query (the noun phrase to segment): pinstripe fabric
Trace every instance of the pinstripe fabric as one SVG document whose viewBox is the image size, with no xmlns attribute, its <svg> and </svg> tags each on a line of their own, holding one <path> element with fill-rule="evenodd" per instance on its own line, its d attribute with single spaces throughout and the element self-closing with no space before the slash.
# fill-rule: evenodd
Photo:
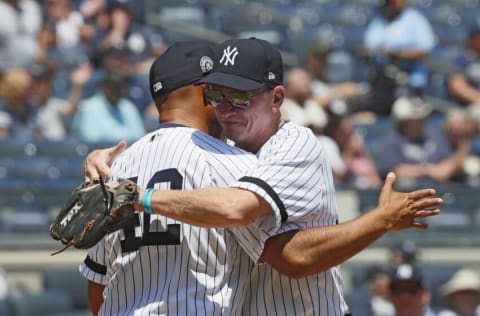
<svg viewBox="0 0 480 316">
<path fill-rule="evenodd" d="M 326 160 L 323 149 L 310 130 L 287 122 L 260 150 L 257 154 L 259 161 L 256 168 L 252 168 L 238 181 L 231 186 L 246 189 L 255 192 L 271 204 L 273 212 L 257 219 L 247 227 L 232 229 L 238 241 L 254 261 L 258 262 L 266 240 L 274 235 L 291 230 L 301 230 L 312 227 L 317 227 L 336 224 L 338 218 L 335 193 L 331 169 Z M 251 303 L 244 305 L 243 315 L 310 315 L 333 316 L 344 315 L 348 310 L 343 298 L 343 284 L 338 268 L 333 268 L 328 271 L 297 280 L 282 275 L 268 265 L 258 264 L 253 268 L 246 293 L 246 301 Z M 286 210 L 287 219 L 281 211 Z"/>
<path fill-rule="evenodd" d="M 228 230 L 200 228 L 181 223 L 158 215 L 151 215 L 148 220 L 142 212 L 132 227 L 109 235 L 88 252 L 89 259 L 80 264 L 80 272 L 90 280 L 107 285 L 104 294 L 105 300 L 98 315 L 238 315 L 243 302 L 245 283 L 252 268 L 253 263 Z M 142 187 L 190 189 L 212 186 L 226 185 L 236 180 L 249 168 L 256 165 L 256 157 L 192 129 L 169 124 L 147 135 L 127 149 L 113 164 L 114 178 L 137 178 L 137 183 Z M 170 235 L 175 235 L 176 225 L 180 225 L 179 244 L 155 245 L 144 245 L 152 240 L 156 243 L 162 242 L 175 243 L 175 238 L 166 235 L 166 230 L 171 229 Z M 102 274 L 98 266 L 106 266 L 106 274 Z M 131 251 L 125 251 L 129 246 Z"/>
<path fill-rule="evenodd" d="M 255 220 L 252 224 L 246 227 L 224 230 L 225 240 L 229 241 L 231 256 L 221 256 L 225 254 L 220 251 L 216 261 L 234 262 L 239 269 L 249 274 L 245 289 L 240 282 L 235 281 L 236 274 L 229 274 L 229 297 L 233 301 L 232 306 L 243 305 L 242 315 L 344 315 L 348 310 L 343 298 L 343 284 L 338 268 L 297 280 L 291 279 L 281 275 L 269 266 L 261 264 L 253 266 L 251 259 L 257 262 L 262 252 L 265 241 L 270 237 L 279 233 L 294 229 L 301 229 L 335 224 L 337 220 L 337 210 L 332 176 L 321 147 L 309 130 L 287 123 L 267 142 L 257 154 L 259 161 L 239 162 L 230 157 L 238 155 L 233 148 L 226 148 L 228 156 L 219 151 L 216 142 L 206 137 L 195 138 L 195 144 L 206 149 L 209 171 L 215 175 L 212 179 L 212 185 L 221 185 L 234 182 L 226 176 L 231 173 L 238 174 L 236 182 L 231 186 L 247 189 L 257 193 L 272 205 L 273 212 Z M 208 314 L 213 315 L 218 314 L 218 309 L 212 308 L 207 310 L 210 301 L 196 300 L 195 304 L 185 309 L 185 304 L 174 305 L 180 297 L 171 298 L 173 303 L 160 306 L 161 314 L 175 314 L 190 313 L 194 315 Z M 172 295 L 172 284 L 178 283 L 173 273 L 160 273 L 155 279 L 159 284 L 152 297 L 161 298 Z M 131 292 L 142 293 L 140 287 L 134 287 L 128 290 L 123 286 L 117 286 L 117 291 L 110 300 L 106 314 L 125 305 L 124 301 Z M 100 245 L 94 250 L 90 251 L 92 258 L 98 257 L 100 262 L 106 257 L 118 258 L 119 250 L 114 247 Z M 159 271 L 175 263 L 170 263 L 173 249 L 167 248 L 164 256 L 151 259 L 150 252 L 148 258 L 152 262 L 160 262 Z M 80 268 L 83 274 L 93 280 L 104 281 L 108 279 L 94 271 L 84 263 Z M 126 169 L 121 169 L 120 175 L 127 177 L 131 174 L 139 174 L 139 180 L 145 176 L 133 171 L 128 174 Z M 230 232 L 234 235 L 238 242 L 248 255 L 232 242 Z M 126 256 L 121 257 L 128 262 L 138 260 L 139 255 L 132 257 Z M 141 153 L 130 159 L 146 159 L 147 153 Z M 113 237 L 109 236 L 105 243 L 118 243 Z M 132 282 L 142 276 L 130 273 Z M 188 261 L 188 258 L 176 261 L 180 265 Z M 121 265 L 116 269 L 127 274 Z M 174 148 L 183 148 L 177 141 Z M 121 234 L 114 234 L 115 238 L 122 239 Z M 208 270 L 207 258 L 203 267 Z M 219 251 L 222 247 L 217 248 L 212 246 L 212 250 Z M 166 150 L 162 155 L 172 156 Z M 196 245 L 213 245 L 209 242 Z M 112 249 L 111 255 L 105 249 Z M 142 247 L 139 251 L 142 255 L 144 251 Z M 226 309 L 223 314 L 231 314 Z M 143 165 L 136 161 L 136 166 Z M 197 284 L 194 291 L 198 290 Z M 203 252 L 197 249 L 197 253 Z"/>
</svg>

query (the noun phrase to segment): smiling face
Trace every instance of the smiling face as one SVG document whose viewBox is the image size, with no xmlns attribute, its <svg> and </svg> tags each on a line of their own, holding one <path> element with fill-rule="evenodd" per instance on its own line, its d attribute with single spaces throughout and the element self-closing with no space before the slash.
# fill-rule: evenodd
<svg viewBox="0 0 480 316">
<path fill-rule="evenodd" d="M 241 109 L 231 106 L 225 97 L 222 103 L 215 110 L 216 115 L 219 122 L 222 127 L 226 137 L 234 141 L 236 146 L 251 152 L 256 152 L 276 131 L 280 122 L 280 106 L 283 101 L 284 93 L 284 86 L 278 86 L 270 90 L 263 88 L 248 92 L 251 101 L 249 107 L 245 109 Z M 210 88 L 217 90 L 226 95 L 230 93 L 239 93 L 244 92 L 220 86 L 213 85 Z"/>
</svg>

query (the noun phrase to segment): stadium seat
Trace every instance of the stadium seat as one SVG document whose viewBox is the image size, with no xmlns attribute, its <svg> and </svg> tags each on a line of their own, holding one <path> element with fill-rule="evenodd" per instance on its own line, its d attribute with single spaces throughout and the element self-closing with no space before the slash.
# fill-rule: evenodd
<svg viewBox="0 0 480 316">
<path fill-rule="evenodd" d="M 234 35 L 246 30 L 251 29 L 253 25 L 255 29 L 260 29 L 267 26 L 271 29 L 271 24 L 267 19 L 266 21 L 262 20 L 256 15 L 249 13 L 248 8 L 244 6 L 242 7 L 236 6 L 234 7 L 230 6 L 226 7 L 222 6 L 217 6 L 208 10 L 209 18 L 212 24 L 215 29 L 228 34 Z"/>
<path fill-rule="evenodd" d="M 73 267 L 57 267 L 47 268 L 42 271 L 43 283 L 43 288 L 49 291 L 54 291 L 58 290 L 67 294 L 71 300 L 75 309 L 79 310 L 88 309 L 87 285 L 87 281 L 79 272 L 77 266 Z"/>
<path fill-rule="evenodd" d="M 450 210 L 448 210 L 448 206 L 442 206 L 442 212 L 441 216 L 436 216 L 428 219 L 428 222 L 432 229 L 444 229 L 442 228 L 451 229 L 458 229 L 462 230 L 469 229 L 472 222 L 470 216 L 467 212 L 467 210 L 460 208 L 457 204 L 457 206 Z"/>
<path fill-rule="evenodd" d="M 463 47 L 466 43 L 467 34 L 467 30 L 461 25 L 453 25 L 455 26 L 448 25 L 444 26 L 440 25 L 434 28 L 434 33 L 435 31 L 437 45 L 442 48 L 451 46 L 454 47 Z"/>
<path fill-rule="evenodd" d="M 7 176 L 9 179 L 30 180 L 34 180 L 55 179 L 59 177 L 60 173 L 57 167 L 51 164 L 51 162 L 48 158 L 36 156 L 30 157 L 24 157 L 16 159 L 7 171 Z"/>
<path fill-rule="evenodd" d="M 354 126 L 355 131 L 362 137 L 369 152 L 376 163 L 378 160 L 378 156 L 383 139 L 384 136 L 388 133 L 394 128 L 394 124 L 392 120 L 389 117 L 379 118 L 371 124 L 358 124 Z"/>
<path fill-rule="evenodd" d="M 194 25 L 203 26 L 206 24 L 206 19 L 205 14 L 202 8 L 193 6 L 189 5 L 182 6 L 176 5 L 174 6 L 162 6 L 160 9 L 160 18 L 164 21 L 175 21 L 173 22 L 181 21 L 190 23 Z"/>
<path fill-rule="evenodd" d="M 61 159 L 51 162 L 59 169 L 62 179 L 78 181 L 78 183 L 83 182 L 83 167 L 84 157 L 80 158 L 72 159 Z"/>
<path fill-rule="evenodd" d="M 257 30 L 253 29 L 251 30 L 245 30 L 238 33 L 237 33 L 236 37 L 239 38 L 244 38 L 255 37 L 261 39 L 266 40 L 276 45 L 280 44 L 283 40 L 283 36 L 279 31 L 275 30 Z"/>
<path fill-rule="evenodd" d="M 6 315 L 4 316 L 11 315 L 12 315 L 13 311 L 11 309 L 11 301 L 10 297 L 8 297 L 6 298 L 0 299 L 0 315 Z"/>
<path fill-rule="evenodd" d="M 354 68 L 352 55 L 346 50 L 336 50 L 329 54 L 327 60 L 327 66 L 326 75 L 329 82 L 334 83 L 338 83 L 352 80 L 353 76 L 353 68 Z"/>
<path fill-rule="evenodd" d="M 35 144 L 31 141 L 15 138 L 5 138 L 0 140 L 0 157 L 5 157 L 14 158 L 19 157 L 32 156 L 36 154 L 37 149 Z"/>
<path fill-rule="evenodd" d="M 44 316 L 90 316 L 93 314 L 89 311 L 91 310 L 85 310 L 83 311 L 76 311 L 64 312 L 47 314 Z"/>
<path fill-rule="evenodd" d="M 29 208 L 31 209 L 20 210 L 16 210 L 13 212 L 9 212 L 3 211 L 0 215 L 2 226 L 2 231 L 9 233 L 38 233 L 47 231 L 50 223 L 50 218 L 42 209 L 38 208 Z"/>
<path fill-rule="evenodd" d="M 70 297 L 65 293 L 57 291 L 46 291 L 38 293 L 24 293 L 14 297 L 12 301 L 13 316 L 45 316 L 49 314 L 73 311 L 73 306 Z"/>
<path fill-rule="evenodd" d="M 378 203 L 378 200 L 379 190 L 374 189 L 372 190 L 362 190 L 358 191 L 359 204 L 358 209 L 360 213 L 364 213 L 376 207 Z"/>
<path fill-rule="evenodd" d="M 84 157 L 88 153 L 88 149 L 86 145 L 82 143 L 78 140 L 74 138 L 69 138 L 59 141 L 44 140 L 36 143 L 37 147 L 37 155 L 52 158 L 73 158 Z"/>
</svg>

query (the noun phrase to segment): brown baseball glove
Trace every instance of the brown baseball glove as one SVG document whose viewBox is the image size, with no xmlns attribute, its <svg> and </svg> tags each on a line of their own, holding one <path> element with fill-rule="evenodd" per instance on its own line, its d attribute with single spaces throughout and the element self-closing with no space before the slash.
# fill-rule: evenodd
<svg viewBox="0 0 480 316">
<path fill-rule="evenodd" d="M 82 249 L 87 249 L 93 246 L 107 234 L 122 228 L 133 218 L 134 210 L 134 205 L 138 200 L 139 195 L 137 185 L 133 182 L 129 180 L 121 180 L 117 186 L 111 186 L 105 185 L 101 177 L 99 183 L 84 183 L 74 189 L 67 202 L 49 228 L 50 235 L 56 240 L 60 240 L 66 247 L 52 254 L 53 255 L 61 252 L 72 245 L 77 248 Z"/>
</svg>

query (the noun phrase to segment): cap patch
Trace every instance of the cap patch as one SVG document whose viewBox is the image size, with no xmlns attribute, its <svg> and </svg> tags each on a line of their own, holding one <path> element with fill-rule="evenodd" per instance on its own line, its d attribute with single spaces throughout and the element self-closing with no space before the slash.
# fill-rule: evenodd
<svg viewBox="0 0 480 316">
<path fill-rule="evenodd" d="M 213 68 L 213 59 L 208 56 L 202 56 L 200 60 L 200 67 L 202 72 L 205 73 L 210 72 Z"/>
</svg>

